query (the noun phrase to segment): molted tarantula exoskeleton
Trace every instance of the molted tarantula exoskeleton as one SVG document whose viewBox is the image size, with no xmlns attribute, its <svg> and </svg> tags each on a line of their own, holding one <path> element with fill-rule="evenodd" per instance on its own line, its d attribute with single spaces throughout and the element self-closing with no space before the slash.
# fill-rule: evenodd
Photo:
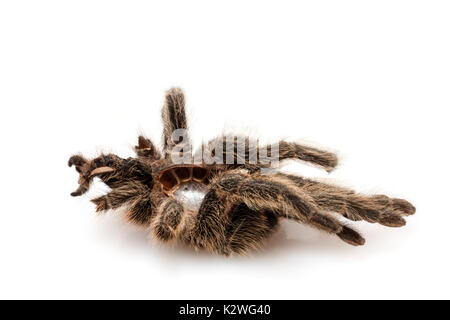
<svg viewBox="0 0 450 320">
<path fill-rule="evenodd" d="M 337 236 L 342 240 L 352 245 L 363 245 L 365 240 L 359 233 L 337 219 L 333 214 L 338 214 L 352 221 L 364 220 L 372 223 L 376 222 L 386 226 L 399 227 L 405 224 L 404 216 L 414 214 L 415 208 L 406 200 L 391 198 L 384 195 L 363 195 L 348 189 L 266 169 L 273 165 L 261 156 L 265 152 L 272 160 L 297 159 L 310 162 L 330 171 L 337 165 L 337 158 L 335 154 L 295 143 L 280 141 L 269 149 L 246 137 L 220 137 L 204 144 L 199 152 L 192 154 L 187 128 L 184 94 L 180 89 L 174 88 L 167 92 L 162 113 L 164 127 L 162 152 L 147 138 L 140 136 L 135 150 L 138 157 L 124 159 L 112 154 L 102 155 L 92 160 L 87 160 L 81 155 L 71 156 L 69 166 L 75 165 L 76 170 L 80 173 L 79 187 L 71 196 L 79 196 L 86 192 L 94 177 L 98 177 L 111 188 L 111 192 L 92 200 L 98 212 L 125 206 L 127 219 L 136 224 L 149 227 L 156 239 L 165 242 L 177 239 L 197 249 L 206 248 L 212 252 L 227 255 L 234 253 L 241 254 L 258 246 L 275 231 L 280 219 L 284 218 L 303 223 Z"/>
</svg>

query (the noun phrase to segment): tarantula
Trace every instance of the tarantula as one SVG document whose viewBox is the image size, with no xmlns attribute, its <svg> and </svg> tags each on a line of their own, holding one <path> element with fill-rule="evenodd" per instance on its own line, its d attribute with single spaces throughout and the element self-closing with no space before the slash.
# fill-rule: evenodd
<svg viewBox="0 0 450 320">
<path fill-rule="evenodd" d="M 250 161 L 251 152 L 260 150 L 260 146 L 251 143 L 250 138 L 244 138 L 245 151 L 243 157 L 238 154 L 238 139 L 233 140 L 233 148 L 222 149 L 219 156 L 233 160 L 225 163 L 173 163 L 173 155 L 191 153 L 190 149 L 179 147 L 189 145 L 189 136 L 173 137 L 177 130 L 187 130 L 184 93 L 179 89 L 174 88 L 167 91 L 162 112 L 163 125 L 163 151 L 159 151 L 151 141 L 140 135 L 135 149 L 137 157 L 124 159 L 112 154 L 105 154 L 89 161 L 81 155 L 74 155 L 68 161 L 69 166 L 74 165 L 79 174 L 79 187 L 71 196 L 80 196 L 87 191 L 94 177 L 99 177 L 112 191 L 92 200 L 99 212 L 126 206 L 126 216 L 130 222 L 150 228 L 156 239 L 165 242 L 177 239 L 197 249 L 204 248 L 212 252 L 227 255 L 235 253 L 240 254 L 257 247 L 274 232 L 281 218 L 291 219 L 337 236 L 346 243 L 357 246 L 365 244 L 365 240 L 360 234 L 331 214 L 338 214 L 352 221 L 362 220 L 391 227 L 399 227 L 405 224 L 404 216 L 413 214 L 416 208 L 407 201 L 380 195 L 362 195 L 349 189 L 275 171 L 268 175 L 260 172 L 269 165 L 260 161 Z M 297 159 L 310 162 L 329 171 L 337 165 L 336 154 L 291 142 L 279 141 L 278 160 Z M 215 139 L 203 145 L 202 150 L 211 150 L 221 139 Z"/>
</svg>

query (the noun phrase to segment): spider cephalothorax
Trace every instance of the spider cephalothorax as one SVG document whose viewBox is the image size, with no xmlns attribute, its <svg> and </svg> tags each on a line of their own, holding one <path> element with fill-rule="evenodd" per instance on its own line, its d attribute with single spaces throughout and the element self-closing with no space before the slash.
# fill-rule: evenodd
<svg viewBox="0 0 450 320">
<path fill-rule="evenodd" d="M 200 154 L 212 154 L 228 161 L 173 161 L 187 154 L 191 160 L 189 136 L 185 133 L 187 129 L 184 96 L 180 89 L 172 89 L 167 92 L 162 114 L 164 126 L 162 152 L 147 138 L 140 136 L 135 148 L 137 157 L 124 159 L 112 154 L 102 155 L 89 161 L 79 154 L 69 158 L 69 166 L 73 165 L 80 174 L 78 189 L 71 195 L 78 196 L 86 192 L 94 177 L 98 177 L 111 188 L 111 192 L 92 200 L 98 212 L 126 206 L 126 214 L 129 221 L 150 228 L 156 239 L 165 242 L 178 239 L 195 248 L 204 248 L 220 254 L 244 253 L 259 246 L 276 228 L 280 219 L 284 218 L 303 223 L 337 236 L 351 245 L 363 245 L 365 241 L 360 234 L 337 219 L 335 213 L 353 221 L 362 220 L 397 228 L 406 224 L 403 216 L 413 214 L 416 210 L 408 201 L 380 195 L 363 195 L 345 188 L 275 171 L 270 174 L 262 174 L 261 170 L 269 166 L 258 157 L 256 161 L 251 157 L 262 149 L 248 138 L 233 138 L 230 145 L 228 137 L 219 137 L 204 145 Z M 280 141 L 277 145 L 277 160 L 296 159 L 310 162 L 330 171 L 337 165 L 337 157 L 331 153 L 295 143 Z M 174 134 L 177 130 L 183 130 L 183 136 Z M 225 148 L 216 148 L 217 142 Z"/>
</svg>

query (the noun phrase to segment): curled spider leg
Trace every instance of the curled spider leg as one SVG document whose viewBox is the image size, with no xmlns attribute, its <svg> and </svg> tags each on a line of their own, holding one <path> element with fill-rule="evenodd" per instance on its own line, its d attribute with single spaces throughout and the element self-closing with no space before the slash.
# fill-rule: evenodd
<svg viewBox="0 0 450 320">
<path fill-rule="evenodd" d="M 324 168 L 328 172 L 332 171 L 336 167 L 338 163 L 338 159 L 336 154 L 327 151 L 304 145 L 292 142 L 280 141 L 279 144 L 279 154 L 280 160 L 289 159 L 298 159 L 303 161 L 310 162 L 314 164 Z"/>
<path fill-rule="evenodd" d="M 349 227 L 344 225 L 335 218 L 320 211 L 314 200 L 301 190 L 293 185 L 290 180 L 264 176 L 251 176 L 246 174 L 233 172 L 224 174 L 218 177 L 212 182 L 211 187 L 204 199 L 200 208 L 190 237 L 192 245 L 197 248 L 207 248 L 211 251 L 227 255 L 233 252 L 242 253 L 251 247 L 255 247 L 274 230 L 279 218 L 285 218 L 300 222 L 337 236 L 344 241 L 353 245 L 363 245 L 365 241 L 361 235 Z"/>
<path fill-rule="evenodd" d="M 377 223 L 391 227 L 402 227 L 406 222 L 403 217 L 404 216 L 415 214 L 415 208 L 407 201 L 402 199 L 390 198 L 384 195 L 365 195 L 359 194 L 349 189 L 333 185 L 315 181 L 292 175 L 280 174 L 278 176 L 286 178 L 293 182 L 298 187 L 312 197 L 321 210 L 339 213 L 346 218 L 353 221 L 364 220 L 371 223 Z"/>
<path fill-rule="evenodd" d="M 282 181 L 271 177 L 261 176 L 256 177 L 241 173 L 229 173 L 220 178 L 212 187 L 218 189 L 218 192 L 226 192 L 237 200 L 238 198 L 252 210 L 270 210 L 277 213 L 281 217 L 287 218 L 301 222 L 307 221 L 317 210 L 313 201 L 305 194 Z"/>
<path fill-rule="evenodd" d="M 175 199 L 171 198 L 168 198 L 160 204 L 157 215 L 153 221 L 152 226 L 153 234 L 155 238 L 161 241 L 165 242 L 169 241 L 178 237 L 183 228 L 183 223 L 185 211 L 181 203 Z"/>
<path fill-rule="evenodd" d="M 91 161 L 87 161 L 83 156 L 79 155 L 74 155 L 69 159 L 68 164 L 70 166 L 75 165 L 76 170 L 80 173 L 79 182 L 78 180 L 79 186 L 77 190 L 71 193 L 72 196 L 79 196 L 87 192 L 89 188 L 91 182 L 94 177 L 107 172 L 105 171 L 111 172 L 113 161 L 118 162 L 120 158 L 114 155 L 103 155 L 94 159 Z M 105 169 L 99 169 L 103 167 Z"/>
<path fill-rule="evenodd" d="M 124 159 L 112 154 L 105 155 L 102 155 L 90 161 L 87 161 L 79 156 L 74 156 L 69 159 L 69 167 L 73 164 L 77 165 L 82 163 L 82 165 L 78 165 L 80 176 L 78 189 L 71 194 L 73 196 L 79 196 L 87 192 L 94 177 L 98 177 L 111 188 L 121 184 L 121 181 L 129 179 L 135 180 L 147 185 L 152 186 L 153 184 L 151 167 L 137 159 L 130 158 Z"/>
<path fill-rule="evenodd" d="M 364 245 L 365 240 L 358 232 L 347 226 L 343 224 L 335 218 L 327 214 L 318 212 L 313 215 L 309 220 L 309 224 L 315 227 L 328 233 L 337 235 L 340 239 L 350 244 L 355 246 Z"/>
<path fill-rule="evenodd" d="M 94 177 L 98 177 L 107 185 L 112 189 L 109 193 L 91 200 L 96 206 L 96 211 L 99 212 L 111 209 L 116 209 L 124 205 L 128 205 L 126 212 L 126 217 L 131 221 L 137 224 L 144 225 L 148 225 L 152 216 L 152 209 L 154 206 L 150 195 L 150 191 L 153 184 L 151 173 L 151 168 L 136 159 L 129 158 L 123 159 L 110 153 L 109 155 L 102 155 L 90 161 L 88 161 L 81 156 L 74 156 L 69 159 L 69 165 L 74 165 L 78 166 L 80 175 L 79 182 L 79 188 L 71 195 L 76 196 L 84 194 L 88 189 Z"/>
<path fill-rule="evenodd" d="M 258 141 L 245 137 L 236 137 L 220 136 L 211 140 L 202 147 L 208 154 L 216 152 L 218 149 L 222 153 L 222 157 L 230 169 L 239 168 L 245 168 L 251 172 L 255 172 L 262 168 L 271 166 L 270 164 L 262 160 L 266 155 L 268 162 L 277 155 L 272 150 L 273 145 L 259 146 Z M 278 142 L 278 161 L 290 159 L 295 159 L 311 163 L 324 169 L 329 173 L 337 166 L 338 162 L 337 155 L 331 152 L 293 142 L 289 142 L 282 140 Z"/>
<path fill-rule="evenodd" d="M 91 200 L 96 206 L 96 211 L 98 212 L 105 211 L 111 209 L 116 209 L 120 207 L 127 202 L 132 201 L 141 196 L 144 192 L 143 187 L 141 184 L 130 181 L 122 184 L 122 185 L 112 189 L 109 193 L 93 199 Z"/>
<path fill-rule="evenodd" d="M 185 144 L 189 144 L 190 139 L 187 130 L 188 130 L 186 113 L 185 108 L 185 97 L 183 91 L 179 88 L 171 88 L 166 92 L 164 105 L 162 109 L 163 131 L 163 152 L 166 158 L 169 158 L 171 154 L 171 150 L 177 145 L 181 143 Z M 177 136 L 176 132 L 177 130 L 180 134 L 182 130 L 182 135 Z"/>
<path fill-rule="evenodd" d="M 129 221 L 139 225 L 148 225 L 150 222 L 153 215 L 152 208 L 154 207 L 149 188 L 139 182 L 133 181 L 123 181 L 121 185 L 113 188 L 110 192 L 105 195 L 90 200 L 96 205 L 96 211 L 99 212 L 105 211 L 111 209 L 116 209 L 125 205 L 128 205 L 125 214 Z"/>
<path fill-rule="evenodd" d="M 270 206 L 273 211 L 278 213 L 282 217 L 305 223 L 332 234 L 336 235 L 344 241 L 353 245 L 363 245 L 365 242 L 364 238 L 356 231 L 344 225 L 336 219 L 320 211 L 311 197 L 302 191 L 296 188 L 289 187 L 289 184 L 282 180 L 270 179 L 265 178 L 260 180 L 250 181 L 246 183 L 244 182 L 239 189 L 239 194 L 243 195 L 244 201 L 251 209 L 261 209 L 258 204 L 256 207 L 252 206 L 252 202 L 266 201 L 273 202 Z M 302 206 L 295 206 L 297 214 L 290 214 L 286 207 L 279 211 L 275 208 L 279 205 L 274 202 L 295 203 L 302 203 Z M 275 189 L 282 197 L 269 196 Z M 302 216 L 302 212 L 309 212 Z"/>
</svg>

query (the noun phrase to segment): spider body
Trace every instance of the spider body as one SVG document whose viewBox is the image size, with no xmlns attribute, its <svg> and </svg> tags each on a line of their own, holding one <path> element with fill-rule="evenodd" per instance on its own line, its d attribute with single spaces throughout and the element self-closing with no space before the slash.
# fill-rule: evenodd
<svg viewBox="0 0 450 320">
<path fill-rule="evenodd" d="M 94 177 L 98 177 L 111 188 L 110 192 L 92 200 L 98 212 L 125 206 L 127 219 L 133 223 L 148 227 L 156 239 L 163 242 L 179 240 L 197 249 L 207 249 L 212 252 L 225 255 L 242 254 L 260 246 L 276 229 L 281 219 L 288 219 L 311 226 L 336 236 L 351 245 L 362 245 L 366 241 L 360 234 L 339 220 L 336 215 L 355 221 L 361 220 L 393 227 L 405 225 L 404 216 L 414 214 L 415 208 L 404 199 L 391 198 L 384 195 L 363 195 L 349 189 L 296 176 L 275 172 L 267 176 L 260 170 L 270 165 L 257 158 L 255 162 L 251 155 L 258 154 L 262 149 L 249 138 L 238 138 L 231 140 L 217 138 L 204 145 L 200 151 L 228 161 L 211 163 L 210 158 L 199 161 L 178 161 L 177 154 L 191 160 L 191 148 L 182 148 L 189 145 L 189 135 L 178 136 L 177 130 L 187 131 L 184 94 L 176 88 L 167 92 L 162 114 L 164 126 L 162 152 L 147 138 L 140 136 L 136 148 L 137 157 L 124 159 L 112 154 L 101 155 L 95 159 L 87 160 L 81 155 L 74 155 L 69 160 L 69 166 L 74 166 L 79 173 L 79 187 L 71 196 L 79 196 L 87 191 Z M 277 160 L 296 159 L 310 162 L 330 172 L 337 164 L 337 157 L 333 153 L 290 142 L 279 141 Z"/>
</svg>

